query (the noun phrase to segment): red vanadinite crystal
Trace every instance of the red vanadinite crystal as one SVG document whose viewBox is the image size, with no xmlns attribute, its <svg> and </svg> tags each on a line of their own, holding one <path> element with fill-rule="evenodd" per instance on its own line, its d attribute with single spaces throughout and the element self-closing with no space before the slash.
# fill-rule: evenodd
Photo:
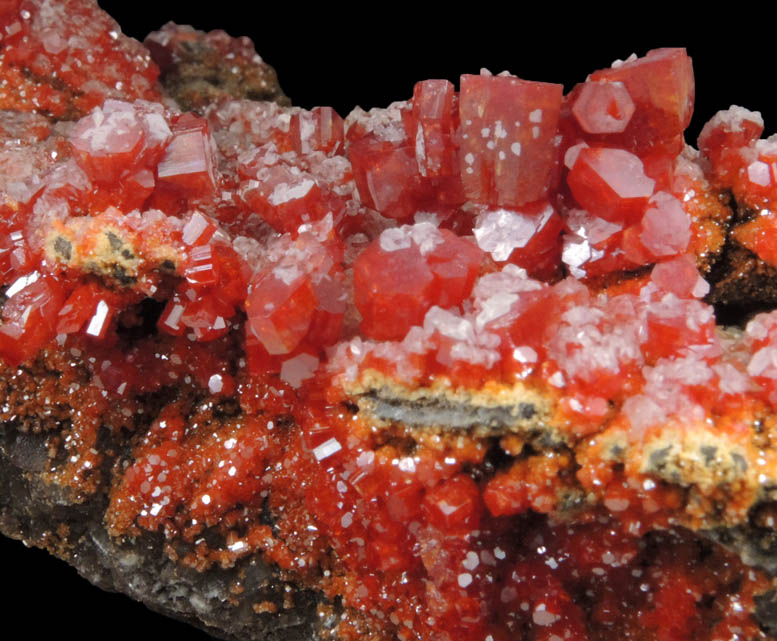
<svg viewBox="0 0 777 641">
<path fill-rule="evenodd" d="M 764 129 L 764 124 L 759 112 L 751 112 L 740 107 L 732 107 L 727 110 L 718 112 L 703 128 L 698 139 L 699 150 L 709 159 L 714 178 L 725 184 L 731 184 L 736 178 L 737 165 L 742 161 L 739 159 L 742 149 L 750 146 L 761 137 Z"/>
<path fill-rule="evenodd" d="M 403 338 L 412 326 L 422 324 L 424 316 L 432 306 L 450 307 L 459 305 L 470 294 L 484 254 L 472 243 L 447 230 L 439 229 L 428 223 L 420 223 L 412 227 L 406 226 L 385 231 L 359 256 L 354 265 L 354 301 L 362 316 L 362 330 L 367 337 L 383 340 Z"/>
<path fill-rule="evenodd" d="M 682 134 L 690 121 L 693 110 L 694 94 L 694 80 L 691 61 L 683 49 L 666 48 L 650 51 L 645 57 L 629 59 L 610 68 L 596 71 L 590 75 L 590 82 L 622 83 L 634 105 L 634 111 L 624 131 L 604 134 L 606 143 L 623 147 L 636 154 L 653 153 L 659 148 L 670 154 L 678 154 L 683 146 Z"/>
<path fill-rule="evenodd" d="M 635 110 L 635 105 L 628 91 L 622 82 L 603 82 L 589 82 L 583 83 L 573 104 L 572 111 L 581 129 L 588 134 L 597 134 L 620 133 L 626 129 Z"/>
<path fill-rule="evenodd" d="M 385 216 L 400 220 L 406 219 L 413 215 L 418 208 L 421 188 L 420 174 L 413 150 L 407 140 L 399 144 L 391 141 L 381 140 L 371 133 L 350 144 L 348 151 L 348 157 L 353 167 L 355 181 L 364 204 L 378 211 Z"/>
<path fill-rule="evenodd" d="M 421 176 L 438 177 L 446 177 L 459 175 L 458 151 L 453 138 L 458 124 L 458 110 L 455 103 L 456 93 L 452 84 L 445 80 L 429 80 L 415 84 L 411 110 L 403 112 L 406 132 L 409 140 L 415 143 L 415 154 Z"/>
<path fill-rule="evenodd" d="M 306 350 L 316 353 L 324 346 L 334 343 L 339 339 L 345 306 L 344 274 L 338 262 L 338 243 L 331 238 L 331 216 L 316 227 L 303 231 L 293 241 L 287 236 L 282 236 L 270 251 L 268 264 L 253 275 L 245 305 L 248 317 L 247 328 L 250 338 L 258 340 L 265 353 L 272 356 L 283 356 Z"/>
<path fill-rule="evenodd" d="M 211 194 L 216 189 L 215 161 L 211 147 L 209 127 L 206 121 L 191 114 L 183 114 L 174 123 L 172 129 L 172 137 L 157 168 L 157 175 L 161 186 L 178 191 L 183 198 L 195 198 Z"/>
<path fill-rule="evenodd" d="M 508 261 L 526 269 L 530 276 L 551 281 L 558 275 L 560 266 L 561 236 L 563 221 L 553 207 L 546 202 L 540 201 L 523 207 L 519 210 L 482 208 L 477 217 L 473 232 L 481 249 L 488 252 L 496 263 Z"/>
<path fill-rule="evenodd" d="M 0 354 L 6 362 L 16 365 L 31 358 L 44 346 L 53 339 L 56 333 L 57 316 L 66 296 L 63 284 L 54 277 L 34 272 L 13 281 L 5 292 L 7 300 L 2 309 L 3 322 L 0 326 Z"/>
<path fill-rule="evenodd" d="M 344 120 L 330 107 L 316 107 L 309 112 L 298 112 L 291 116 L 289 128 L 294 150 L 299 154 L 308 154 L 313 151 L 319 151 L 329 155 L 344 154 Z"/>
<path fill-rule="evenodd" d="M 517 207 L 544 198 L 547 194 L 555 152 L 555 138 L 563 90 L 560 85 L 525 81 L 511 77 L 483 75 L 479 76 L 464 75 L 461 79 L 460 111 L 460 161 L 462 181 L 466 197 L 475 202 L 511 207 Z"/>
<path fill-rule="evenodd" d="M 74 156 L 92 181 L 112 185 L 143 167 L 155 167 L 171 137 L 170 129 L 165 119 L 160 105 L 153 103 L 128 103 L 109 99 L 102 107 L 97 107 L 87 116 L 78 121 L 69 138 Z"/>
<path fill-rule="evenodd" d="M 777 266 L 777 221 L 770 207 L 777 193 L 777 142 L 761 139 L 761 116 L 737 107 L 717 115 L 701 132 L 700 156 L 684 149 L 683 133 L 693 109 L 694 83 L 690 60 L 683 49 L 660 49 L 595 72 L 564 97 L 562 86 L 484 73 L 461 76 L 459 93 L 449 80 L 422 80 L 408 101 L 342 118 L 329 107 L 306 110 L 244 100 L 221 100 L 194 116 L 162 102 L 147 51 L 128 39 L 88 0 L 49 1 L 0 2 L 0 78 L 25 89 L 27 99 L 0 90 L 0 106 L 33 113 L 0 113 L 0 359 L 13 368 L 52 348 L 81 359 L 97 402 L 89 415 L 96 426 L 107 403 L 131 403 L 150 394 L 163 406 L 115 474 L 106 523 L 116 536 L 148 530 L 193 544 L 184 562 L 200 568 L 259 553 L 346 606 L 340 636 L 355 639 L 366 630 L 382 639 L 587 641 L 631 638 L 651 641 L 764 637 L 748 614 L 767 580 L 670 528 L 693 521 L 684 500 L 723 505 L 722 495 L 663 477 L 626 448 L 666 437 L 669 448 L 698 424 L 750 453 L 746 413 L 777 406 L 777 316 L 759 314 L 735 337 L 720 334 L 696 257 L 706 252 L 699 203 L 730 189 L 740 206 L 762 211 L 734 229 L 733 238 L 768 263 Z M 525 395 L 544 408 L 543 428 L 491 439 L 444 424 L 471 401 L 497 413 Z M 407 393 L 410 407 L 421 414 L 439 392 L 444 432 L 373 422 L 347 395 L 351 385 L 361 393 Z M 97 427 L 83 428 L 83 460 L 94 463 Z M 215 401 L 185 408 L 189 388 Z M 216 417 L 216 401 L 231 399 L 240 409 Z M 250 50 L 219 32 L 220 47 Z M 49 124 L 48 115 L 75 120 L 68 126 Z M 747 484 L 738 476 L 724 479 L 727 488 Z M 262 518 L 268 508 L 277 519 L 272 529 Z M 158 393 L 171 385 L 182 389 L 178 396 Z"/>
<path fill-rule="evenodd" d="M 577 202 L 592 214 L 614 223 L 629 224 L 639 219 L 645 211 L 648 200 L 654 192 L 654 181 L 645 175 L 643 164 L 638 157 L 624 150 L 599 147 L 586 147 L 580 150 L 568 176 L 569 186 Z"/>
</svg>

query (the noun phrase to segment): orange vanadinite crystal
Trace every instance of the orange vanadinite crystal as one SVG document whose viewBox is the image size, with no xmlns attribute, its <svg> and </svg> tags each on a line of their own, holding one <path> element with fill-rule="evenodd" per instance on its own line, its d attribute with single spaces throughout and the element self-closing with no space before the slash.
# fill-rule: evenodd
<svg viewBox="0 0 777 641">
<path fill-rule="evenodd" d="M 704 182 L 678 179 L 690 164 L 748 206 L 769 208 L 774 182 L 772 143 L 757 140 L 763 125 L 744 109 L 714 118 L 699 140 L 703 158 L 680 156 L 695 93 L 691 63 L 683 49 L 662 49 L 594 73 L 565 97 L 561 86 L 488 73 L 461 76 L 460 92 L 447 80 L 420 81 L 408 101 L 342 118 L 328 107 L 305 110 L 239 100 L 214 103 L 197 116 L 160 103 L 151 62 L 128 67 L 131 44 L 87 1 L 69 0 L 55 11 L 48 2 L 12 2 L 2 15 L 4 76 L 70 66 L 61 91 L 42 81 L 23 105 L 0 93 L 3 106 L 79 118 L 65 136 L 35 114 L 0 120 L 0 135 L 20 141 L 0 148 L 0 166 L 25 166 L 25 172 L 1 177 L 0 234 L 0 359 L 14 367 L 50 347 L 81 356 L 100 397 L 122 401 L 174 387 L 214 401 L 186 411 L 183 391 L 164 406 L 135 444 L 111 491 L 107 522 L 115 536 L 149 529 L 196 545 L 192 565 L 228 564 L 257 551 L 345 604 L 355 626 L 395 639 L 588 641 L 628 638 L 681 641 L 706 638 L 763 638 L 748 614 L 766 579 L 743 576 L 721 551 L 704 552 L 687 535 L 663 532 L 683 510 L 683 490 L 618 460 L 617 448 L 645 440 L 670 424 L 714 423 L 728 408 L 777 405 L 777 319 L 760 314 L 736 338 L 721 338 L 692 249 L 695 218 L 685 196 Z M 519 386 L 548 392 L 559 425 L 547 442 L 405 429 L 386 430 L 357 410 L 343 390 L 364 375 L 412 391 L 438 389 L 474 395 Z M 737 230 L 742 244 L 774 263 L 770 210 Z M 70 30 L 98 16 L 87 37 L 97 63 L 51 25 L 63 11 Z M 605 292 L 595 285 L 636 268 L 642 275 Z M 616 448 L 598 454 L 604 424 L 620 430 Z M 214 405 L 229 398 L 240 408 L 216 420 Z M 218 532 L 225 545 L 198 543 L 204 531 Z M 742 441 L 741 420 L 719 430 Z M 260 522 L 266 508 L 278 518 L 273 529 Z M 337 576 L 317 584 L 317 567 Z M 565 513 L 569 522 L 546 520 L 548 513 Z M 576 512 L 586 499 L 600 505 Z"/>
</svg>

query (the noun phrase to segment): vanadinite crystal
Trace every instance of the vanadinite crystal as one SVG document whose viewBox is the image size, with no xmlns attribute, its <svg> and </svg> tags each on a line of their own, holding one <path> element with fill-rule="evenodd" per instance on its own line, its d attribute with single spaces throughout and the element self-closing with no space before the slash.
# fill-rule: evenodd
<svg viewBox="0 0 777 641">
<path fill-rule="evenodd" d="M 766 640 L 769 625 L 755 618 L 756 602 L 773 580 L 708 539 L 707 530 L 744 528 L 777 487 L 777 312 L 762 313 L 723 329 L 706 297 L 730 242 L 764 268 L 777 267 L 777 140 L 763 139 L 761 115 L 736 106 L 719 113 L 703 128 L 697 151 L 683 142 L 695 99 L 692 64 L 684 49 L 658 49 L 595 72 L 565 95 L 562 86 L 491 73 L 417 82 L 411 99 L 343 118 L 327 106 L 309 110 L 196 91 L 191 114 L 163 94 L 148 50 L 119 31 L 91 0 L 0 2 L 0 374 L 11 382 L 56 355 L 71 373 L 41 401 L 74 411 L 51 426 L 48 481 L 108 503 L 104 524 L 117 541 L 159 533 L 171 558 L 204 573 L 259 554 L 293 580 L 342 605 L 337 638 L 461 641 Z M 182 64 L 187 42 L 203 42 L 240 60 L 240 74 L 259 60 L 248 43 L 169 24 L 147 41 L 165 71 Z M 7 384 L 0 414 L 4 431 L 38 410 Z M 764 540 L 774 536 L 774 518 L 758 521 Z M 120 447 L 100 449 L 106 429 Z"/>
</svg>

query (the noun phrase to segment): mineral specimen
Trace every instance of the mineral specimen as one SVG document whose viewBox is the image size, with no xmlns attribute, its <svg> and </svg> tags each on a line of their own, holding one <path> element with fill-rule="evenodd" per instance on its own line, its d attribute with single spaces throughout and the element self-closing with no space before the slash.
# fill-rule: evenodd
<svg viewBox="0 0 777 641">
<path fill-rule="evenodd" d="M 171 82 L 162 90 L 153 58 L 89 0 L 11 0 L 0 8 L 0 141 L 0 529 L 70 561 L 96 584 L 123 591 L 227 639 L 395 639 L 576 641 L 774 639 L 777 457 L 777 312 L 762 311 L 774 305 L 776 142 L 764 138 L 761 115 L 736 106 L 721 112 L 704 127 L 695 150 L 683 141 L 695 102 L 693 69 L 685 49 L 656 49 L 595 72 L 567 93 L 561 85 L 487 73 L 416 83 L 411 99 L 342 117 L 330 107 L 288 108 L 276 84 L 263 94 L 222 78 L 205 88 L 200 61 L 221 56 L 258 86 L 275 82 L 248 42 L 169 25 L 145 41 Z"/>
<path fill-rule="evenodd" d="M 280 89 L 274 69 L 262 61 L 248 37 L 232 38 L 222 30 L 205 33 L 189 27 L 168 23 L 161 29 L 148 35 L 144 42 L 161 71 L 161 81 L 167 93 L 186 111 L 199 111 L 211 103 L 224 98 L 245 98 L 255 100 L 271 100 L 286 106 L 290 102 Z"/>
</svg>

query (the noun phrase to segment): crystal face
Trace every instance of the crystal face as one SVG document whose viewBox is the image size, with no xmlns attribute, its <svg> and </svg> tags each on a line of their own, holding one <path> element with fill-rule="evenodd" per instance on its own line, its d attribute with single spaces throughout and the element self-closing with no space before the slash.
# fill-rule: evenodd
<svg viewBox="0 0 777 641">
<path fill-rule="evenodd" d="M 722 331 L 708 297 L 723 244 L 733 242 L 763 269 L 777 266 L 777 219 L 770 208 L 777 183 L 777 154 L 758 114 L 735 106 L 715 116 L 701 132 L 698 153 L 683 143 L 695 96 L 692 63 L 683 49 L 661 49 L 596 72 L 565 95 L 562 86 L 489 73 L 418 82 L 410 99 L 343 118 L 328 106 L 310 110 L 223 96 L 188 114 L 163 96 L 148 51 L 123 36 L 105 36 L 112 23 L 91 2 L 70 0 L 59 8 L 45 2 L 13 3 L 3 17 L 2 77 L 22 83 L 38 102 L 0 92 L 0 191 L 0 357 L 5 372 L 25 371 L 41 359 L 60 358 L 90 400 L 72 419 L 53 464 L 52 481 L 92 497 L 105 491 L 105 525 L 116 540 L 156 533 L 193 569 L 230 568 L 255 554 L 345 609 L 336 634 L 345 639 L 573 640 L 767 638 L 752 615 L 755 597 L 766 590 L 770 579 L 693 535 L 696 529 L 740 526 L 777 477 L 770 419 L 777 403 L 777 317 L 758 313 L 740 331 Z M 52 85 L 40 65 L 64 67 L 84 50 L 70 32 L 85 21 L 94 21 L 84 38 L 112 65 L 88 67 Z M 197 37 L 193 30 L 169 25 L 148 43 L 162 57 L 169 44 Z M 101 451 L 97 431 L 116 407 L 110 429 L 127 438 L 120 454 Z M 245 44 L 211 37 L 250 60 Z M 735 219 L 724 194 L 730 193 L 745 216 Z"/>
<path fill-rule="evenodd" d="M 461 79 L 461 90 L 459 101 L 461 178 L 466 197 L 475 202 L 517 207 L 546 197 L 555 152 L 554 141 L 561 104 L 563 89 L 560 85 L 525 81 L 517 78 L 498 76 L 474 76 L 464 75 Z"/>
</svg>

